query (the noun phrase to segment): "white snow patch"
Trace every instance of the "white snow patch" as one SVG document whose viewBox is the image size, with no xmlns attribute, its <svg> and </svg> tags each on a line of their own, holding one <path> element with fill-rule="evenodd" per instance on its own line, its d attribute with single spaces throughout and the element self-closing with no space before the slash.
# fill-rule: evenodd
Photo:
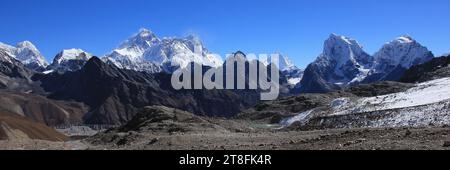
<svg viewBox="0 0 450 170">
<path fill-rule="evenodd" d="M 308 110 L 310 111 L 303 112 L 293 117 L 282 120 L 280 123 L 283 127 L 287 127 L 291 125 L 296 122 L 306 123 L 308 119 L 308 118 L 314 110 Z"/>
<path fill-rule="evenodd" d="M 46 70 L 48 71 L 44 71 L 43 74 L 49 74 L 55 71 L 53 70 Z"/>
<path fill-rule="evenodd" d="M 288 83 L 291 85 L 296 85 L 301 82 L 302 78 L 290 78 L 289 80 L 288 78 Z"/>
<path fill-rule="evenodd" d="M 450 100 L 450 78 L 443 78 L 419 84 L 415 87 L 408 90 L 404 92 L 373 97 L 363 98 L 359 99 L 354 102 L 346 103 L 345 105 L 338 107 L 332 107 L 334 111 L 333 115 L 342 115 L 354 113 L 369 112 L 382 110 L 386 110 L 404 108 L 416 106 L 425 105 L 431 104 L 447 100 Z"/>
</svg>

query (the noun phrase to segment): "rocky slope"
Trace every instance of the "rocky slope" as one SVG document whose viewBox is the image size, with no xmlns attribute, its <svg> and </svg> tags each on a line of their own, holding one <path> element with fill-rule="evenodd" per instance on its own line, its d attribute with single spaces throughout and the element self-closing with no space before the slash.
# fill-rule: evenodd
<svg viewBox="0 0 450 170">
<path fill-rule="evenodd" d="M 109 130 L 98 134 L 88 139 L 89 143 L 94 145 L 107 146 L 114 145 L 122 147 L 132 145 L 136 143 L 146 143 L 149 145 L 156 145 L 160 142 L 159 138 L 166 136 L 172 136 L 178 134 L 217 134 L 215 135 L 226 134 L 236 132 L 249 132 L 253 130 L 241 122 L 224 119 L 201 117 L 189 112 L 163 106 L 149 106 L 141 109 L 136 116 L 127 123 L 120 127 Z"/>
<path fill-rule="evenodd" d="M 423 82 L 432 80 L 446 77 L 450 77 L 450 55 L 446 56 L 435 58 L 430 61 L 420 65 L 414 66 L 410 69 L 406 71 L 404 75 L 404 76 L 399 80 L 403 82 L 412 83 Z"/>
<path fill-rule="evenodd" d="M 385 95 L 394 93 L 403 92 L 415 86 L 414 84 L 397 82 L 385 81 L 381 82 L 379 82 L 368 84 L 362 84 L 350 87 L 343 90 L 344 91 L 348 93 L 351 93 L 357 96 L 362 97 L 369 97 Z"/>
<path fill-rule="evenodd" d="M 253 107 L 245 110 L 235 117 L 237 119 L 241 119 L 259 122 L 264 122 L 270 124 L 278 124 L 282 120 L 296 115 L 300 112 L 302 112 L 319 107 L 326 106 L 328 103 L 337 98 L 347 96 L 355 96 L 350 93 L 334 93 L 312 94 L 305 93 L 294 96 L 289 97 L 281 98 L 277 100 L 260 103 Z"/>
<path fill-rule="evenodd" d="M 257 150 L 319 150 L 323 149 L 344 150 L 362 150 L 423 149 L 449 149 L 447 128 L 377 128 L 337 129 L 306 131 L 290 131 L 266 124 L 248 121 L 199 117 L 191 113 L 171 108 L 159 106 L 144 107 L 129 123 L 123 126 L 100 133 L 83 141 L 84 145 L 90 149 L 101 150 L 107 149 L 146 150 Z"/>
<path fill-rule="evenodd" d="M 415 86 L 414 84 L 394 82 L 379 82 L 377 83 L 356 85 L 340 91 L 325 93 L 303 93 L 295 96 L 283 97 L 277 100 L 264 102 L 258 104 L 254 107 L 247 109 L 234 118 L 259 122 L 263 122 L 273 124 L 278 124 L 284 119 L 295 116 L 299 114 L 310 110 L 329 106 L 333 100 L 344 97 L 350 98 L 367 97 L 371 97 L 385 95 L 407 91 Z"/>
<path fill-rule="evenodd" d="M 92 57 L 81 70 L 74 72 L 68 72 L 63 74 L 57 73 L 53 73 L 46 75 L 36 75 L 33 79 L 42 83 L 43 88 L 50 93 L 49 97 L 53 99 L 64 100 L 74 100 L 84 103 L 90 107 L 89 113 L 84 117 L 85 123 L 92 124 L 122 124 L 132 119 L 140 107 L 152 105 L 162 105 L 182 109 L 200 115 L 228 117 L 232 116 L 247 107 L 254 105 L 259 100 L 259 94 L 253 92 L 221 90 L 176 90 L 172 88 L 171 81 L 171 75 L 163 73 L 157 74 L 150 74 L 128 70 L 119 69 L 113 65 L 109 65 L 94 57 Z"/>
<path fill-rule="evenodd" d="M 0 90 L 0 112 L 11 114 L 19 115 L 25 117 L 32 121 L 50 126 L 68 125 L 79 124 L 83 123 L 83 116 L 87 113 L 88 107 L 80 103 L 75 102 L 59 101 L 50 100 L 45 97 L 40 95 L 23 93 L 19 92 L 9 91 Z"/>
<path fill-rule="evenodd" d="M 42 88 L 36 83 L 31 80 L 32 75 L 36 73 L 24 66 L 21 62 L 17 60 L 6 51 L 0 49 L 0 89 L 11 90 L 22 92 L 32 93 L 43 93 Z"/>
<path fill-rule="evenodd" d="M 20 116 L 15 114 L 11 114 L 5 113 L 0 112 L 0 140 L 19 141 L 27 140 L 31 139 L 35 140 L 58 141 L 65 141 L 69 138 L 63 135 L 52 128 L 46 126 L 46 125 L 38 123 L 25 117 Z"/>
<path fill-rule="evenodd" d="M 17 60 L 6 51 L 0 49 L 0 74 L 4 76 L 7 76 L 12 78 L 16 78 L 27 79 L 31 77 L 34 72 L 26 68 L 21 62 Z"/>
<path fill-rule="evenodd" d="M 20 62 L 11 56 L 6 51 L 0 50 L 0 112 L 10 114 L 18 115 L 26 117 L 35 122 L 51 126 L 69 124 L 74 124 L 81 123 L 83 115 L 87 112 L 86 106 L 73 102 L 54 101 L 46 98 L 44 90 L 40 86 L 39 82 L 32 82 L 31 77 L 36 74 L 39 74 L 27 68 Z"/>
<path fill-rule="evenodd" d="M 346 128 L 363 128 L 368 127 L 372 128 L 389 127 L 419 127 L 444 126 L 450 124 L 450 118 L 448 114 L 450 97 L 450 78 L 442 78 L 418 84 L 411 88 L 403 92 L 371 97 L 347 97 L 335 99 L 327 106 L 310 110 L 300 113 L 296 116 L 284 120 L 280 123 L 288 127 L 293 126 L 300 129 Z"/>
</svg>

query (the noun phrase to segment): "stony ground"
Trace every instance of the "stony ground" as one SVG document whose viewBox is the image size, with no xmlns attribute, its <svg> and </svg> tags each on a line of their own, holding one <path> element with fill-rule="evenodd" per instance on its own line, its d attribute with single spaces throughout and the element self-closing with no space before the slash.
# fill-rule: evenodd
<svg viewBox="0 0 450 170">
<path fill-rule="evenodd" d="M 24 140 L 0 140 L 0 150 L 85 150 L 88 148 L 88 144 L 86 144 L 81 141 L 56 142 L 55 142 L 40 140 L 22 139 Z"/>
<path fill-rule="evenodd" d="M 223 119 L 199 117 L 187 112 L 167 107 L 146 107 L 141 114 L 122 127 L 100 133 L 83 141 L 89 145 L 88 149 L 121 149 L 144 150 L 255 150 L 370 150 L 379 149 L 383 150 L 404 149 L 414 150 L 421 149 L 450 149 L 450 127 L 434 128 L 405 128 L 357 129 L 341 129 L 306 131 L 283 129 L 278 125 L 242 119 Z"/>
<path fill-rule="evenodd" d="M 176 150 L 180 149 L 185 150 L 272 150 L 373 150 L 450 150 L 450 128 L 439 128 L 407 129 L 404 128 L 400 129 L 377 129 L 329 130 L 298 132 L 271 132 L 239 133 L 209 133 L 165 134 L 166 135 L 130 133 L 117 135 L 114 140 L 118 142 L 103 143 L 98 138 L 93 140 L 88 140 L 90 144 L 87 149 L 98 149 L 165 150 Z"/>
<path fill-rule="evenodd" d="M 450 150 L 450 128 L 445 127 L 441 128 L 417 128 L 377 129 L 343 129 L 312 131 L 276 131 L 267 129 L 254 132 L 230 132 L 218 131 L 178 133 L 141 133 L 137 132 L 115 133 L 100 134 L 94 137 L 83 139 L 78 138 L 68 142 L 54 142 L 35 140 L 26 140 L 0 141 L 0 149 L 34 150 L 145 150 Z"/>
</svg>

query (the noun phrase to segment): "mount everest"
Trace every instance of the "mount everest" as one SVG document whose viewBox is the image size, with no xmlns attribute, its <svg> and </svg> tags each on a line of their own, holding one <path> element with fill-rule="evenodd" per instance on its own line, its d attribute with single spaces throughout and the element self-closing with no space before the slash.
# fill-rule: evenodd
<svg viewBox="0 0 450 170">
<path fill-rule="evenodd" d="M 216 67 L 221 66 L 223 62 L 221 58 L 209 52 L 203 45 L 199 38 L 194 36 L 189 36 L 185 38 L 167 38 L 159 39 L 154 33 L 147 29 L 141 29 L 139 33 L 130 38 L 121 45 L 110 54 L 106 55 L 103 59 L 105 62 L 113 64 L 120 68 L 153 73 L 163 71 L 171 73 L 178 68 L 183 68 L 192 62 L 207 66 Z"/>
</svg>

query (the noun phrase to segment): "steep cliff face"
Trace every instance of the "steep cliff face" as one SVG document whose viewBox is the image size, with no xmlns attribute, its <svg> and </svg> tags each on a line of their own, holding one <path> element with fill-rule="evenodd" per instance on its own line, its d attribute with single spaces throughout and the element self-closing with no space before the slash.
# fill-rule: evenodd
<svg viewBox="0 0 450 170">
<path fill-rule="evenodd" d="M 373 58 L 363 50 L 361 45 L 357 41 L 347 37 L 346 37 L 333 34 L 325 41 L 323 53 L 312 63 L 306 68 L 298 92 L 312 92 L 316 93 L 321 92 L 327 92 L 331 90 L 336 90 L 346 86 L 360 82 L 366 77 L 373 63 Z"/>
</svg>

